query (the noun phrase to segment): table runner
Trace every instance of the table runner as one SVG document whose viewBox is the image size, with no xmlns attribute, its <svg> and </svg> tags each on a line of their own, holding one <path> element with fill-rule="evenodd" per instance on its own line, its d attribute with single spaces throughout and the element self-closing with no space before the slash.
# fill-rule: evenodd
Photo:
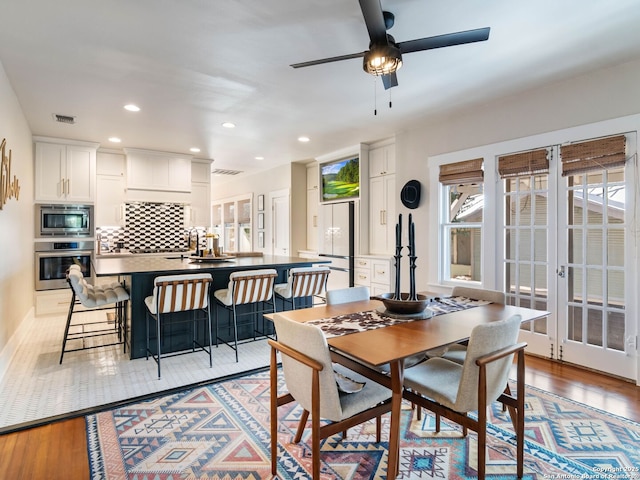
<svg viewBox="0 0 640 480">
<path fill-rule="evenodd" d="M 370 330 L 422 319 L 410 316 L 403 318 L 396 316 L 389 316 L 376 310 L 368 311 L 342 315 L 309 321 L 308 324 L 316 325 L 320 327 L 324 333 L 326 338 L 330 338 L 338 336 Z M 430 310 L 433 316 L 467 309 L 491 303 L 492 302 L 481 300 L 476 300 L 464 297 L 435 297 L 428 305 L 427 309 Z"/>
</svg>

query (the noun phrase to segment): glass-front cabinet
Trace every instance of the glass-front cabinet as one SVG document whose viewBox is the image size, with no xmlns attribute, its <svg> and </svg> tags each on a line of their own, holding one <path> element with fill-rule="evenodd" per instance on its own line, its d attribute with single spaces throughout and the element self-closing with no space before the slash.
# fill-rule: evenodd
<svg viewBox="0 0 640 480">
<path fill-rule="evenodd" d="M 223 199 L 218 202 L 214 202 L 212 206 L 213 229 L 213 233 L 220 235 L 220 245 L 222 245 L 225 253 L 246 252 L 252 251 L 252 195 L 248 194 L 231 198 Z"/>
</svg>

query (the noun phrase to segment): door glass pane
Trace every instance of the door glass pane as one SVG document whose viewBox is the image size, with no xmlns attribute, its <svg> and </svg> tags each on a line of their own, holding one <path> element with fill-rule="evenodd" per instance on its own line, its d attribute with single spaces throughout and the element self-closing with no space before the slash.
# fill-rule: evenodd
<svg viewBox="0 0 640 480">
<path fill-rule="evenodd" d="M 567 278 L 569 286 L 568 291 L 568 302 L 582 302 L 583 295 L 582 294 L 582 269 L 580 268 L 569 267 L 567 270 Z"/>
<path fill-rule="evenodd" d="M 532 286 L 531 283 L 531 265 L 523 263 L 519 265 L 519 289 L 521 295 L 525 294 L 527 295 L 531 295 Z"/>
<path fill-rule="evenodd" d="M 602 336 L 602 327 L 603 323 L 602 314 L 602 310 L 598 310 L 590 308 L 587 311 L 587 343 L 594 345 L 601 346 L 603 345 Z"/>
<path fill-rule="evenodd" d="M 587 264 L 594 265 L 602 265 L 603 259 L 602 231 L 601 229 L 589 229 L 587 232 Z"/>
<path fill-rule="evenodd" d="M 607 314 L 607 347 L 615 350 L 624 351 L 625 318 L 624 312 L 610 311 Z"/>
<path fill-rule="evenodd" d="M 516 230 L 509 228 L 505 229 L 505 252 L 507 260 L 512 260 L 516 258 L 516 247 L 517 243 L 516 238 Z"/>
<path fill-rule="evenodd" d="M 527 228 L 523 228 L 519 230 L 518 246 L 519 254 L 519 261 L 531 261 L 531 229 Z"/>
<path fill-rule="evenodd" d="M 537 297 L 541 297 L 546 298 L 548 293 L 547 284 L 547 269 L 546 265 L 534 265 L 535 277 L 534 276 L 535 295 Z"/>
<path fill-rule="evenodd" d="M 569 228 L 568 231 L 568 258 L 570 263 L 581 264 L 584 262 L 583 256 L 583 234 L 582 229 L 576 228 Z"/>
<path fill-rule="evenodd" d="M 613 229 L 611 228 L 607 230 L 607 262 L 608 266 L 624 266 L 624 230 L 620 229 Z"/>
<path fill-rule="evenodd" d="M 603 273 L 601 269 L 589 268 L 587 270 L 587 301 L 589 304 L 593 304 L 601 306 L 603 301 L 603 279 L 602 277 Z"/>
<path fill-rule="evenodd" d="M 587 203 L 588 207 L 587 212 L 587 223 L 593 225 L 602 225 L 603 221 L 603 217 L 602 213 L 604 194 L 602 187 L 587 189 L 587 196 L 588 194 Z"/>
<path fill-rule="evenodd" d="M 538 229 L 540 228 L 534 230 L 534 244 L 535 248 L 534 255 L 534 260 L 537 262 L 547 262 L 547 229 Z"/>
<path fill-rule="evenodd" d="M 624 308 L 624 294 L 625 290 L 624 279 L 624 271 L 618 270 L 613 270 L 609 269 L 607 272 L 607 302 L 609 306 L 615 307 Z"/>
<path fill-rule="evenodd" d="M 625 189 L 624 185 L 617 185 L 608 187 L 607 204 L 607 222 L 610 224 L 619 224 L 624 222 L 625 200 Z M 615 177 L 615 175 L 609 175 L 608 178 Z"/>
<path fill-rule="evenodd" d="M 580 189 L 575 189 L 577 190 L 569 191 L 569 199 L 571 207 L 570 213 L 569 224 L 572 225 L 582 225 L 584 222 L 583 218 L 584 196 L 584 190 Z"/>
<path fill-rule="evenodd" d="M 602 184 L 603 180 L 603 171 L 599 170 L 601 171 L 595 171 L 587 172 L 586 175 L 587 184 L 591 185 L 598 184 Z"/>
<path fill-rule="evenodd" d="M 527 226 L 531 225 L 531 194 L 525 194 L 518 197 L 518 218 L 517 223 L 518 225 Z"/>
<path fill-rule="evenodd" d="M 582 342 L 582 307 L 579 306 L 569 305 L 567 315 L 567 339 L 575 341 Z"/>
<path fill-rule="evenodd" d="M 513 294 L 517 293 L 516 287 L 517 289 L 516 278 L 516 263 L 506 263 L 506 270 L 505 274 L 506 280 L 507 292 Z"/>
</svg>

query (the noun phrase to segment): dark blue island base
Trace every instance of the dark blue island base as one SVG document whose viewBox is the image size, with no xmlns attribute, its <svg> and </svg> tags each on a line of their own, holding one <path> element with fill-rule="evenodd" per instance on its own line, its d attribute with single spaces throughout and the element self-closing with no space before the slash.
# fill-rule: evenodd
<svg viewBox="0 0 640 480">
<path fill-rule="evenodd" d="M 126 338 L 131 359 L 146 357 L 146 307 L 143 299 L 152 294 L 155 276 L 185 274 L 200 272 L 212 273 L 213 281 L 211 292 L 212 318 L 215 331 L 216 312 L 219 322 L 219 336 L 227 341 L 233 338 L 233 331 L 229 327 L 229 311 L 216 305 L 213 295 L 214 290 L 227 288 L 229 276 L 232 272 L 246 270 L 272 268 L 278 272 L 277 283 L 286 283 L 289 268 L 311 266 L 318 263 L 330 263 L 325 260 L 275 256 L 251 257 L 239 257 L 231 261 L 216 263 L 193 262 L 187 257 L 132 256 L 128 257 L 108 258 L 97 258 L 93 264 L 97 276 L 117 276 L 126 286 L 130 293 L 129 309 L 127 321 Z M 191 349 L 192 343 L 191 322 L 176 322 L 165 326 L 161 338 L 163 354 Z M 255 335 L 253 317 L 248 315 L 240 318 L 238 326 L 238 339 L 243 340 L 253 340 Z M 276 310 L 280 311 L 291 308 L 291 304 L 276 298 Z M 258 314 L 258 328 L 269 334 L 271 327 L 268 323 L 263 326 L 262 315 Z M 207 343 L 206 332 L 202 327 L 196 336 L 200 343 Z M 239 306 L 239 313 L 251 312 L 252 305 Z M 153 321 L 151 327 L 152 346 L 155 338 Z M 220 348 L 230 348 L 220 342 Z M 311 306 L 311 298 L 304 300 Z M 188 311 L 178 315 L 192 315 Z"/>
</svg>

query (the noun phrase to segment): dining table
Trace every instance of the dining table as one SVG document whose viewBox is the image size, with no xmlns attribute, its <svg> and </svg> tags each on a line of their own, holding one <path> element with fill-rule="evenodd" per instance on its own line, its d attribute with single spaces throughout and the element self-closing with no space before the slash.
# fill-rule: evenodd
<svg viewBox="0 0 640 480">
<path fill-rule="evenodd" d="M 514 315 L 521 315 L 522 324 L 547 317 L 551 312 L 510 305 L 482 302 L 449 312 L 432 308 L 433 315 L 422 315 L 428 318 L 409 318 L 391 314 L 386 317 L 391 320 L 381 322 L 383 326 L 371 326 L 360 329 L 346 329 L 341 333 L 331 332 L 332 321 L 341 324 L 346 320 L 357 324 L 360 317 L 385 317 L 384 304 L 378 300 L 371 299 L 334 305 L 323 305 L 277 313 L 293 321 L 316 323 L 330 334 L 325 333 L 333 361 L 340 363 L 390 388 L 392 405 L 390 423 L 387 480 L 396 479 L 399 466 L 401 409 L 403 397 L 404 360 L 429 350 L 442 348 L 468 340 L 475 326 L 509 318 Z M 273 318 L 273 314 L 268 314 L 266 318 Z"/>
</svg>

